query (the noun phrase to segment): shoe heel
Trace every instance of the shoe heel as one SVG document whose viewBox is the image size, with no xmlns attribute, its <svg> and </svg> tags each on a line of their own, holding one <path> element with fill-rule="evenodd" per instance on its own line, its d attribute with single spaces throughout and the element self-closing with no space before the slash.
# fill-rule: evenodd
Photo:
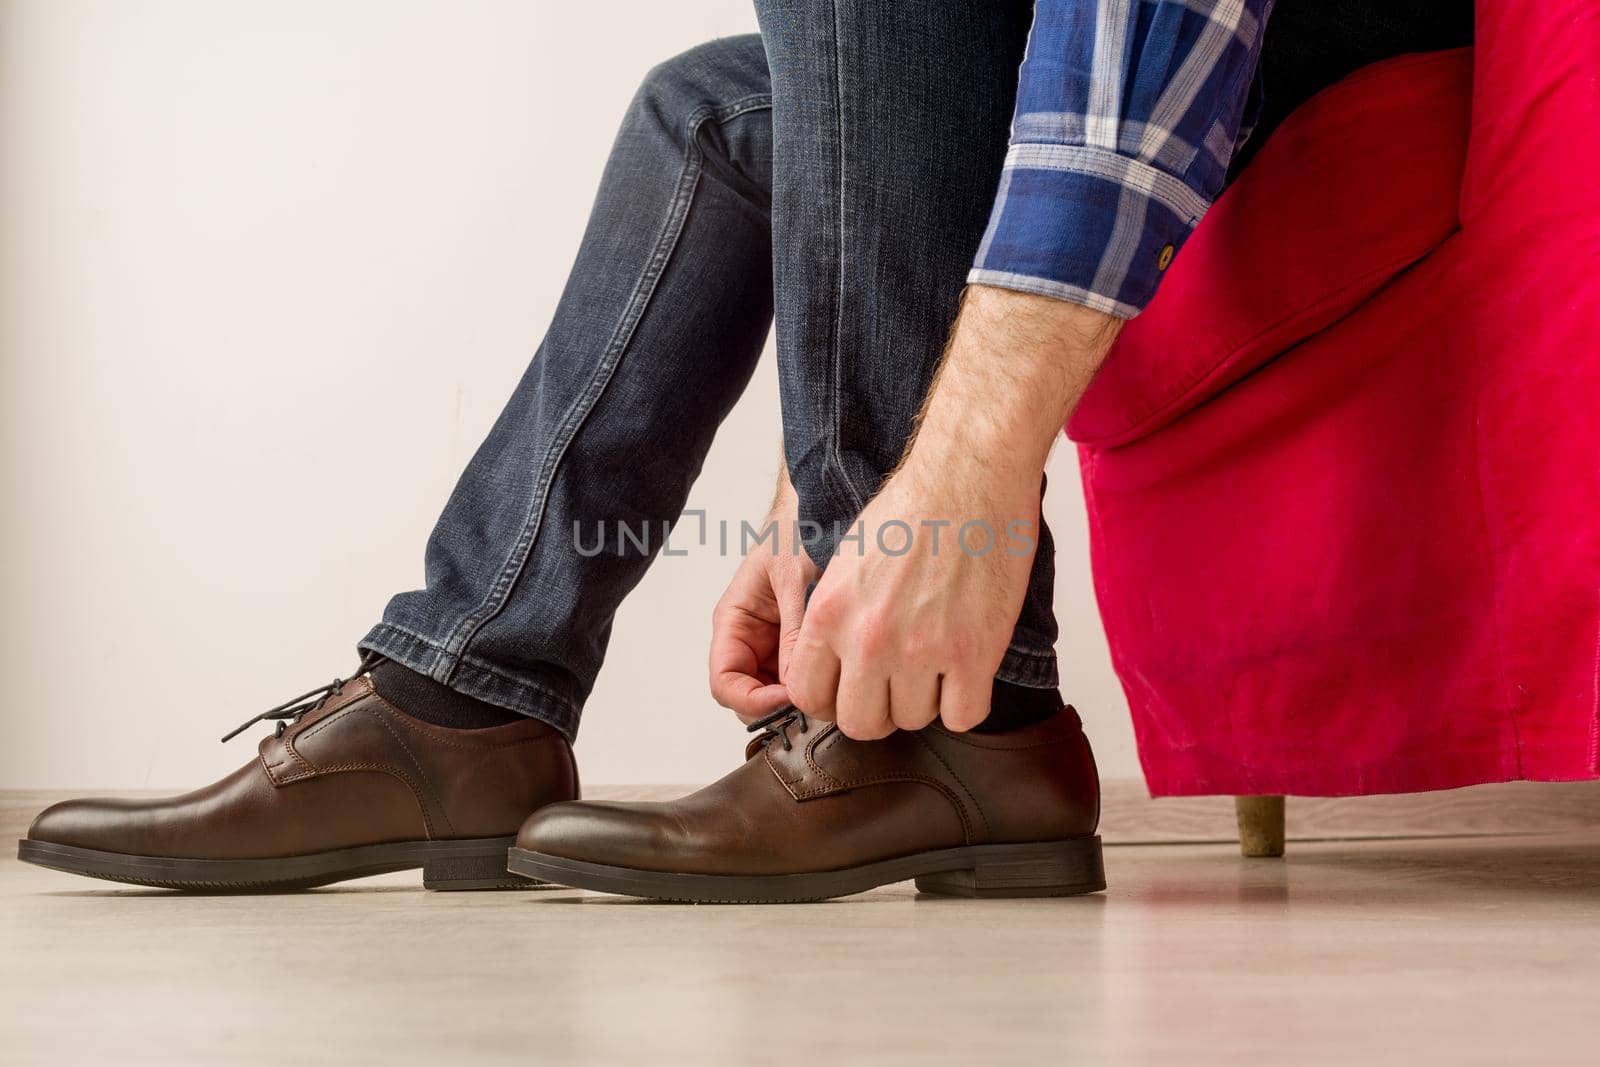
<svg viewBox="0 0 1600 1067">
<path fill-rule="evenodd" d="M 1105 890 L 1105 881 L 1100 837 L 1094 836 L 1064 841 L 1011 845 L 977 846 L 971 850 L 975 863 L 969 868 L 916 876 L 915 885 L 919 892 L 976 898 L 1080 895 Z"/>
<path fill-rule="evenodd" d="M 513 874 L 507 870 L 507 851 L 515 842 L 514 836 L 461 842 L 437 842 L 422 864 L 423 885 L 426 890 L 455 891 L 512 888 L 529 888 L 539 883 Z"/>
</svg>

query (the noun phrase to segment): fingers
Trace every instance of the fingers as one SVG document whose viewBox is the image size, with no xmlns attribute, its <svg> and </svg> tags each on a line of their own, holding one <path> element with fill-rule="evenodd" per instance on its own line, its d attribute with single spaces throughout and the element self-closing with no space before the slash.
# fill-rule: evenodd
<svg viewBox="0 0 1600 1067">
<path fill-rule="evenodd" d="M 718 704 L 733 711 L 742 719 L 749 721 L 770 713 L 789 701 L 786 687 L 763 678 L 759 674 L 737 667 L 718 666 L 714 661 L 710 677 L 711 695 Z"/>
<path fill-rule="evenodd" d="M 710 690 L 714 699 L 747 723 L 776 710 L 793 699 L 782 682 L 798 640 L 805 611 L 806 585 L 815 568 L 808 560 L 761 561 L 752 557 L 741 565 L 713 613 L 709 661 Z M 831 693 L 822 703 L 831 704 Z"/>
<path fill-rule="evenodd" d="M 839 658 L 829 646 L 812 632 L 802 627 L 790 661 L 785 686 L 793 703 L 809 716 L 828 721 L 835 719 L 841 666 Z"/>
<path fill-rule="evenodd" d="M 993 681 L 992 673 L 968 668 L 951 672 L 943 676 L 939 699 L 939 716 L 946 727 L 953 731 L 964 732 L 983 722 L 989 715 Z"/>
<path fill-rule="evenodd" d="M 895 728 L 903 730 L 919 730 L 939 717 L 941 678 L 937 673 L 914 670 L 896 671 L 889 682 L 889 716 Z"/>
<path fill-rule="evenodd" d="M 887 626 L 862 626 L 842 617 L 837 601 L 821 590 L 814 597 L 780 677 L 793 703 L 810 716 L 835 721 L 846 736 L 863 741 L 882 739 L 898 729 L 915 730 L 924 728 L 940 716 L 942 678 L 938 667 L 944 662 L 945 642 L 914 638 L 903 639 Z M 840 634 L 845 636 L 843 655 L 835 651 Z M 978 717 L 988 713 L 986 701 Z"/>
<path fill-rule="evenodd" d="M 843 663 L 838 691 L 836 720 L 841 732 L 856 740 L 868 741 L 886 737 L 896 729 L 889 711 L 890 684 L 887 678 L 873 664 L 856 657 Z"/>
<path fill-rule="evenodd" d="M 733 711 L 740 720 L 747 724 L 770 714 L 790 702 L 788 690 L 780 684 L 764 683 L 759 679 L 750 676 L 730 673 L 713 678 L 713 696 L 717 703 Z"/>
<path fill-rule="evenodd" d="M 748 722 L 774 711 L 788 701 L 787 693 L 772 674 L 772 647 L 776 634 L 772 624 L 733 605 L 724 603 L 713 613 L 713 629 L 708 660 L 708 667 L 711 695 L 718 704 L 732 710 L 743 720 Z"/>
</svg>

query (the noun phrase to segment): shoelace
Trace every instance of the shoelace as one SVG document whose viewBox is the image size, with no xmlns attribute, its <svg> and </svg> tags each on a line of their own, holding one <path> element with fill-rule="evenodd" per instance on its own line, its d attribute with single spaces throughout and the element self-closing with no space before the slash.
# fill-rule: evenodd
<svg viewBox="0 0 1600 1067">
<path fill-rule="evenodd" d="M 220 738 L 224 743 L 260 722 L 277 719 L 274 737 L 281 737 L 292 721 L 296 723 L 305 715 L 322 707 L 329 699 L 340 694 L 344 685 L 368 672 L 382 657 L 370 652 L 363 654 L 358 670 L 348 678 L 335 678 L 332 682 L 316 688 L 255 716 Z"/>
<path fill-rule="evenodd" d="M 793 746 L 788 734 L 788 726 L 797 724 L 799 733 L 805 734 L 809 728 L 808 719 L 802 711 L 793 705 L 785 705 L 775 711 L 751 723 L 747 728 L 747 732 L 766 731 L 759 740 L 763 746 L 771 743 L 774 738 L 780 739 L 785 750 L 790 750 Z"/>
</svg>

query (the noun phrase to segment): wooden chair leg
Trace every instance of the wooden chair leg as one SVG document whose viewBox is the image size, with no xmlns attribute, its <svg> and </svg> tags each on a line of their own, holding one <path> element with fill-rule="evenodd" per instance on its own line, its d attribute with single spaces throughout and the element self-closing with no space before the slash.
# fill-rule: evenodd
<svg viewBox="0 0 1600 1067">
<path fill-rule="evenodd" d="M 1240 796 L 1235 798 L 1241 853 L 1244 857 L 1259 858 L 1281 857 L 1285 850 L 1286 825 L 1285 814 L 1285 798 L 1281 796 Z"/>
</svg>

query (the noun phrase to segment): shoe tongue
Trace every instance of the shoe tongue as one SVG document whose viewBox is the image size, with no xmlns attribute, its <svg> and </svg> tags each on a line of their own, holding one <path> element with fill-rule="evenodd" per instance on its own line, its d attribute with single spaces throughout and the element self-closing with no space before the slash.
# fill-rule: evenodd
<svg viewBox="0 0 1600 1067">
<path fill-rule="evenodd" d="M 331 711 L 336 710 L 376 692 L 368 675 L 361 675 L 346 682 L 339 693 L 330 696 L 319 712 L 319 717 Z"/>
<path fill-rule="evenodd" d="M 308 725 L 325 719 L 342 708 L 372 693 L 373 689 L 369 678 L 363 675 L 346 682 L 339 693 L 330 695 L 316 710 L 308 712 L 300 718 L 298 722 L 290 727 L 291 731 L 298 732 Z"/>
</svg>

